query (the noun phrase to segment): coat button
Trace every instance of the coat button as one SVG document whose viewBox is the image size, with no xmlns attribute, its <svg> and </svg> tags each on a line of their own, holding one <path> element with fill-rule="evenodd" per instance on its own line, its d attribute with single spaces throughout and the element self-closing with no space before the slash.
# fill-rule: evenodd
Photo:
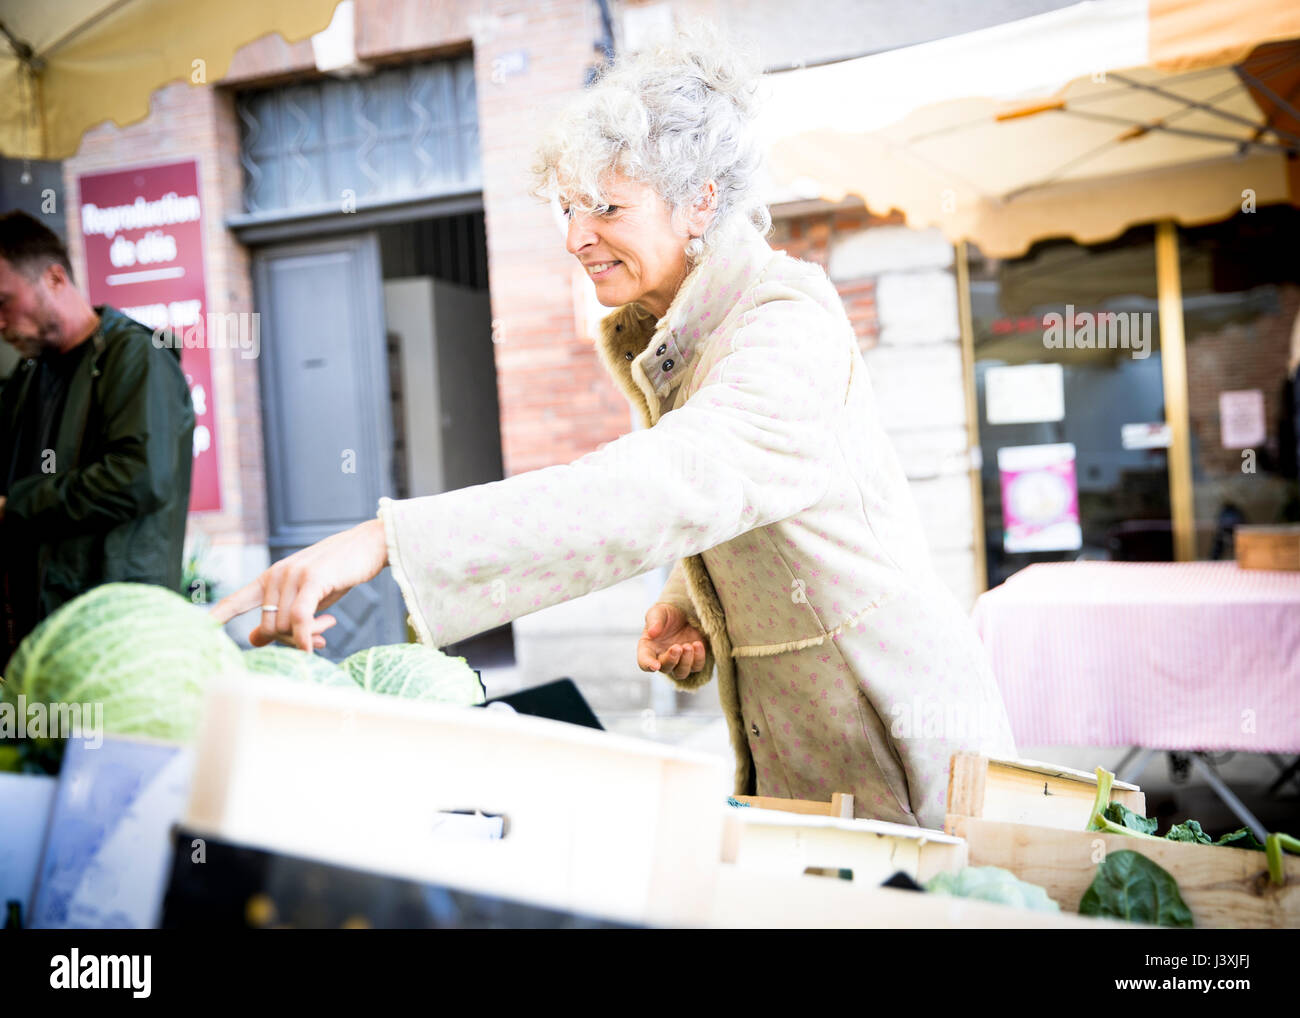
<svg viewBox="0 0 1300 1018">
<path fill-rule="evenodd" d="M 666 350 L 666 344 L 661 344 L 657 350 L 655 355 L 662 355 Z"/>
<path fill-rule="evenodd" d="M 674 360 L 670 358 L 664 361 L 661 368 L 665 371 L 671 371 L 674 365 Z"/>
<path fill-rule="evenodd" d="M 751 723 L 751 730 L 752 734 L 756 737 L 760 737 L 760 732 L 758 727 L 756 723 Z"/>
</svg>

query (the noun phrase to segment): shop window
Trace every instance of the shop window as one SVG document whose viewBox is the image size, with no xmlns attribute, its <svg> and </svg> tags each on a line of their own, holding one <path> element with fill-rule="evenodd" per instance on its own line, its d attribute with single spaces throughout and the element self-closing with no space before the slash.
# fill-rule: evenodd
<svg viewBox="0 0 1300 1018">
<path fill-rule="evenodd" d="M 1165 419 L 1153 227 L 1134 228 L 1111 243 L 1087 246 L 1058 239 L 1041 242 L 1019 259 L 992 259 L 970 246 L 970 286 L 988 584 L 993 587 L 1030 562 L 1080 559 L 1172 560 L 1173 553 L 1167 449 L 1171 439 Z"/>
</svg>

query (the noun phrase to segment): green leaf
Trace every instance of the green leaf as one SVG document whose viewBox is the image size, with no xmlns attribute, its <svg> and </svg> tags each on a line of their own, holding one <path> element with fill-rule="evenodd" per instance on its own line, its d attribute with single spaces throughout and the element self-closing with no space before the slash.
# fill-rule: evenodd
<svg viewBox="0 0 1300 1018">
<path fill-rule="evenodd" d="M 424 645 L 407 643 L 372 647 L 349 656 L 342 663 L 342 667 L 359 686 L 368 691 L 411 699 L 470 706 L 482 703 L 486 695 L 478 676 L 463 657 L 452 657 Z"/>
<path fill-rule="evenodd" d="M 321 685 L 355 688 L 355 684 L 351 678 L 342 668 L 318 654 L 309 654 L 299 649 L 276 645 L 269 645 L 242 652 L 244 667 L 251 673 L 273 675 Z"/>
<path fill-rule="evenodd" d="M 1265 845 L 1258 840 L 1248 828 L 1242 827 L 1221 837 L 1212 844 L 1218 846 L 1233 847 L 1250 850 L 1265 851 Z"/>
<path fill-rule="evenodd" d="M 1089 822 L 1085 830 L 1093 830 L 1155 840 L 1162 840 L 1152 834 L 1127 826 L 1123 823 L 1108 818 L 1109 807 L 1120 805 L 1110 803 L 1110 794 L 1114 777 L 1112 773 L 1099 766 L 1096 770 L 1097 780 L 1097 789 Z M 1134 818 L 1139 815 L 1131 814 Z M 1144 821 L 1147 818 L 1138 818 Z"/>
<path fill-rule="evenodd" d="M 1202 844 L 1213 844 L 1212 839 L 1203 831 L 1199 822 L 1189 819 L 1182 824 L 1176 825 L 1170 829 L 1166 836 L 1167 840 Z"/>
<path fill-rule="evenodd" d="M 1090 886 L 1081 899 L 1078 911 L 1080 915 L 1107 917 L 1160 926 L 1190 928 L 1194 925 L 1191 913 L 1182 898 L 1175 879 L 1158 864 L 1140 853 L 1123 850 L 1109 853 L 1098 869 Z"/>
<path fill-rule="evenodd" d="M 1154 818 L 1147 818 L 1135 812 L 1118 802 L 1111 802 L 1104 811 L 1104 816 L 1109 820 L 1126 828 L 1143 834 L 1154 835 L 1159 822 Z"/>
</svg>

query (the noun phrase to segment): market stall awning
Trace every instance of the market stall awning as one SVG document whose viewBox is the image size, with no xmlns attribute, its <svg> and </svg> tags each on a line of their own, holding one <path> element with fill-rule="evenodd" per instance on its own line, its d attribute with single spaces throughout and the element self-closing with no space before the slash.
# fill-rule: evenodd
<svg viewBox="0 0 1300 1018">
<path fill-rule="evenodd" d="M 1230 216 L 1249 200 L 1259 205 L 1300 200 L 1300 10 L 1293 0 L 1108 0 L 1080 3 L 1058 11 L 927 44 L 770 76 L 771 98 L 764 122 L 772 175 L 771 202 L 859 195 L 876 214 L 899 210 L 914 227 L 937 226 L 952 240 L 973 240 L 990 256 L 1018 256 L 1040 237 L 1065 236 L 1089 243 L 1112 238 L 1134 223 L 1170 218 L 1188 225 Z"/>
<path fill-rule="evenodd" d="M 60 159 L 74 155 L 86 130 L 108 120 L 122 126 L 147 118 L 153 91 L 174 81 L 215 82 L 225 74 L 236 51 L 250 41 L 275 31 L 291 43 L 325 30 L 340 0 L 31 0 L 0 0 L 0 154 L 11 158 Z"/>
</svg>

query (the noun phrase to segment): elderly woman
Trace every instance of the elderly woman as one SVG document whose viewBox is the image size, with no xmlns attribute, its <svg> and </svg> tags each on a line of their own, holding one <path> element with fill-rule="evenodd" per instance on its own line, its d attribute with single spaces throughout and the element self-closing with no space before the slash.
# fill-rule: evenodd
<svg viewBox="0 0 1300 1018">
<path fill-rule="evenodd" d="M 289 557 L 214 609 L 219 618 L 266 605 L 254 644 L 291 635 L 301 647 L 320 646 L 331 618 L 315 614 L 389 565 L 422 642 L 437 648 L 667 564 L 676 563 L 636 649 L 642 670 L 661 670 L 683 688 L 697 689 L 716 675 L 736 759 L 736 792 L 827 801 L 835 790 L 853 793 L 856 815 L 928 827 L 942 826 L 950 755 L 959 749 L 1014 756 L 1015 749 L 998 689 L 970 623 L 933 568 L 906 480 L 878 418 L 867 369 L 837 292 L 821 268 L 768 247 L 769 217 L 754 190 L 761 154 L 752 125 L 758 75 L 722 45 L 680 38 L 668 47 L 636 54 L 609 70 L 575 101 L 539 152 L 537 193 L 556 200 L 567 222 L 567 250 L 586 267 L 601 304 L 617 309 L 602 322 L 599 355 L 646 425 L 575 461 L 436 496 L 380 503 L 378 518 Z"/>
</svg>

